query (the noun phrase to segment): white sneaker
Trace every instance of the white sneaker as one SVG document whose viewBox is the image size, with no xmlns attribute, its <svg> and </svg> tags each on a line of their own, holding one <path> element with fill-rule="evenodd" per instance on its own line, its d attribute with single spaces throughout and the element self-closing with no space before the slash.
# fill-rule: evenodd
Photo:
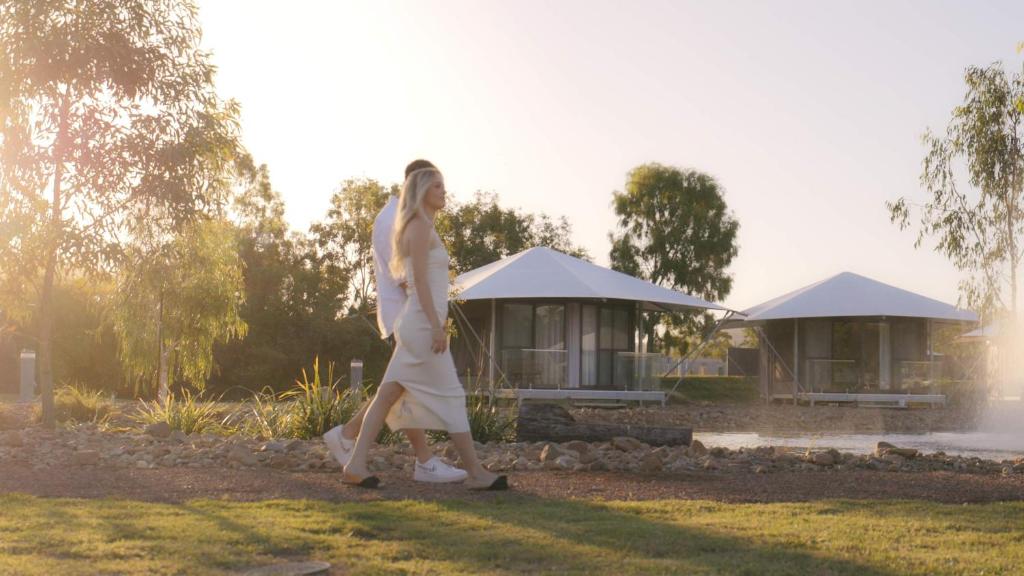
<svg viewBox="0 0 1024 576">
<path fill-rule="evenodd" d="M 324 434 L 323 438 L 330 452 L 343 468 L 348 463 L 351 457 L 355 442 L 344 437 L 342 431 L 342 426 L 339 425 L 331 429 Z"/>
<path fill-rule="evenodd" d="M 464 480 L 469 476 L 466 471 L 447 464 L 435 456 L 430 459 L 427 463 L 422 464 L 416 459 L 413 479 L 420 482 L 441 483 L 446 483 L 459 482 Z"/>
</svg>

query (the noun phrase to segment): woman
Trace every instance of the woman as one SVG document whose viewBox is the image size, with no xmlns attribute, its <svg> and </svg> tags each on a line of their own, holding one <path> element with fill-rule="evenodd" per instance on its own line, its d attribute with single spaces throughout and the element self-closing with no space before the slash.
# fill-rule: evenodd
<svg viewBox="0 0 1024 576">
<path fill-rule="evenodd" d="M 370 444 L 377 436 L 385 420 L 391 429 L 442 429 L 448 432 L 468 474 L 465 484 L 473 490 L 507 490 L 507 478 L 488 471 L 479 463 L 469 429 L 464 392 L 448 350 L 445 323 L 447 319 L 448 267 L 449 258 L 434 227 L 434 217 L 445 205 L 445 191 L 443 177 L 435 167 L 413 171 L 407 178 L 400 197 L 393 239 L 392 273 L 395 278 L 406 278 L 408 298 L 395 324 L 396 347 L 377 394 L 365 416 L 350 460 L 344 468 L 343 483 L 375 489 L 380 479 L 369 474 L 366 461 Z"/>
</svg>

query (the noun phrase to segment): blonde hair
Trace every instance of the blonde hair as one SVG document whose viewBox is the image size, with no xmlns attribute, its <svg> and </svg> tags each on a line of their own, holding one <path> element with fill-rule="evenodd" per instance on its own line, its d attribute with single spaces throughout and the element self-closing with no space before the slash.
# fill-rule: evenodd
<svg viewBox="0 0 1024 576">
<path fill-rule="evenodd" d="M 423 200 L 434 179 L 442 173 L 435 168 L 431 167 L 415 170 L 407 177 L 401 191 L 392 238 L 392 256 L 389 266 L 393 277 L 400 278 L 405 276 L 405 259 L 408 255 L 406 244 L 403 240 L 404 233 L 410 221 L 418 215 L 428 221 L 428 217 L 423 208 Z"/>
</svg>

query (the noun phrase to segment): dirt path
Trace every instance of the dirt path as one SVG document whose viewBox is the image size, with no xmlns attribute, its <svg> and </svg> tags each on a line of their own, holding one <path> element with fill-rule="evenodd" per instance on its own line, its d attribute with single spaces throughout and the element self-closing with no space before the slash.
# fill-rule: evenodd
<svg viewBox="0 0 1024 576">
<path fill-rule="evenodd" d="M 1024 500 L 1024 475 L 1002 476 L 961 474 L 944 472 L 898 473 L 865 471 L 821 472 L 786 472 L 767 474 L 704 472 L 687 475 L 648 476 L 636 474 L 596 472 L 587 473 L 537 472 L 515 473 L 510 477 L 515 490 L 509 493 L 472 493 L 457 485 L 424 485 L 397 473 L 383 473 L 384 487 L 374 492 L 341 486 L 338 474 L 321 472 L 293 473 L 262 469 L 243 471 L 225 468 L 190 469 L 186 468 L 151 469 L 105 468 L 90 466 L 70 466 L 59 469 L 24 470 L 11 467 L 0 471 L 0 493 L 22 493 L 48 497 L 119 498 L 158 502 L 181 502 L 196 498 L 225 499 L 247 501 L 270 499 L 314 499 L 330 501 L 363 501 L 383 499 L 488 499 L 498 497 L 574 498 L 619 500 L 676 499 L 703 499 L 727 502 L 779 502 L 842 498 L 849 499 L 913 499 L 952 503 Z"/>
</svg>

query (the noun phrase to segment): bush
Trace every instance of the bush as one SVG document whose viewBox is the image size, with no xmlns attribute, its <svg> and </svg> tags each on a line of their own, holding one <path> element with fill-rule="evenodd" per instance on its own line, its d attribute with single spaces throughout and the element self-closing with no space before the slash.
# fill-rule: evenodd
<svg viewBox="0 0 1024 576">
<path fill-rule="evenodd" d="M 163 406 L 157 401 L 141 401 L 138 412 L 131 418 L 141 425 L 146 425 L 162 422 L 167 424 L 174 430 L 179 430 L 187 434 L 197 433 L 218 432 L 224 430 L 216 402 L 209 400 L 203 400 L 200 395 L 193 396 L 187 389 L 182 391 L 180 400 L 173 394 L 169 394 L 166 402 Z"/>
<path fill-rule="evenodd" d="M 114 406 L 112 397 L 100 391 L 91 390 L 79 383 L 64 384 L 54 391 L 54 414 L 57 422 L 85 422 L 100 423 L 106 421 L 113 411 Z M 37 407 L 34 412 L 37 420 L 41 418 L 41 410 Z"/>
<path fill-rule="evenodd" d="M 238 432 L 264 439 L 275 438 L 290 438 L 311 439 L 320 436 L 329 429 L 350 419 L 360 409 L 367 392 L 339 388 L 341 378 L 334 379 L 334 363 L 329 363 L 325 380 L 321 378 L 318 359 L 314 359 L 311 376 L 303 369 L 301 379 L 296 380 L 294 388 L 279 394 L 268 388 L 250 398 L 243 409 L 227 418 L 225 424 L 234 427 Z"/>
</svg>

